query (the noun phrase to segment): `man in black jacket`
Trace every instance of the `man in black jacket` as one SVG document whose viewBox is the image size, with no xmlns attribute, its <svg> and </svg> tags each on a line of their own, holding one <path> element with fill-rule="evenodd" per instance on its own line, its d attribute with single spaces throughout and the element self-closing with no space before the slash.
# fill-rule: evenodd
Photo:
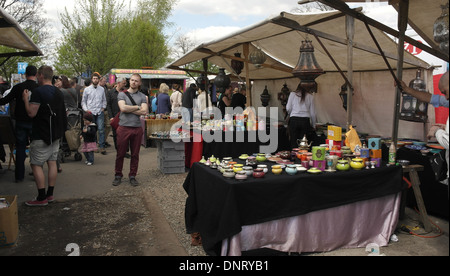
<svg viewBox="0 0 450 276">
<path fill-rule="evenodd" d="M 38 71 L 37 76 L 40 86 L 32 91 L 31 98 L 29 90 L 25 90 L 23 94 L 23 98 L 28 116 L 33 119 L 32 128 L 32 141 L 30 147 L 30 161 L 38 192 L 38 197 L 34 200 L 25 203 L 29 206 L 45 206 L 54 201 L 53 194 L 57 176 L 57 160 L 59 149 L 60 140 L 63 136 L 67 127 L 67 118 L 64 101 L 64 96 L 58 88 L 52 85 L 53 69 L 48 66 L 41 66 Z M 43 167 L 46 162 L 48 165 L 48 189 L 45 193 L 45 176 Z"/>
<path fill-rule="evenodd" d="M 0 105 L 10 104 L 15 101 L 15 112 L 10 116 L 16 120 L 15 135 L 16 133 L 16 156 L 15 179 L 16 183 L 24 181 L 25 171 L 26 148 L 30 141 L 32 128 L 32 120 L 28 115 L 25 109 L 25 105 L 22 96 L 25 89 L 31 91 L 39 86 L 36 81 L 37 68 L 31 65 L 26 68 L 26 81 L 13 87 L 10 93 L 5 97 L 0 100 Z"/>
<path fill-rule="evenodd" d="M 117 84 L 115 88 L 111 89 L 107 94 L 107 109 L 110 120 L 111 122 L 114 118 L 120 111 L 118 104 L 118 97 L 119 93 L 125 91 L 126 89 L 127 82 L 126 78 L 122 78 L 118 77 L 116 81 Z M 113 127 L 112 129 L 113 133 L 113 139 L 115 148 L 117 151 L 117 135 L 116 131 Z"/>
<path fill-rule="evenodd" d="M 182 111 L 183 121 L 186 122 L 190 121 L 191 123 L 193 120 L 193 110 L 194 100 L 196 96 L 197 87 L 196 84 L 191 84 L 189 88 L 183 93 L 182 100 Z M 189 120 L 187 119 L 190 118 Z"/>
</svg>

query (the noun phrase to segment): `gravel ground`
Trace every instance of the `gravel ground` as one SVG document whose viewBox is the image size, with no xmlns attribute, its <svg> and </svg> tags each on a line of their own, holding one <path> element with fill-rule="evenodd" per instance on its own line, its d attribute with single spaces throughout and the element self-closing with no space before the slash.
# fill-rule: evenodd
<svg viewBox="0 0 450 276">
<path fill-rule="evenodd" d="M 187 173 L 183 174 L 167 175 L 162 174 L 159 170 L 150 170 L 145 173 L 143 178 L 149 180 L 143 187 L 143 189 L 150 190 L 165 216 L 167 221 L 177 236 L 180 242 L 187 252 L 189 256 L 206 256 L 202 246 L 191 246 L 191 238 L 189 234 L 186 234 L 184 215 L 184 211 L 187 195 L 182 186 L 187 175 Z"/>
</svg>

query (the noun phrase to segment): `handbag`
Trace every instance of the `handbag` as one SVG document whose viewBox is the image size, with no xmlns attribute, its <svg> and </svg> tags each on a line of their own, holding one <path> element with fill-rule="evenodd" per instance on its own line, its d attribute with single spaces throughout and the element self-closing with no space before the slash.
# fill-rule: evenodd
<svg viewBox="0 0 450 276">
<path fill-rule="evenodd" d="M 115 130 L 117 130 L 119 126 L 120 120 L 120 116 L 121 112 L 119 111 L 110 123 L 111 127 Z M 133 105 L 133 106 L 137 105 L 136 103 L 129 93 L 130 92 L 124 92 L 129 98 Z"/>
</svg>

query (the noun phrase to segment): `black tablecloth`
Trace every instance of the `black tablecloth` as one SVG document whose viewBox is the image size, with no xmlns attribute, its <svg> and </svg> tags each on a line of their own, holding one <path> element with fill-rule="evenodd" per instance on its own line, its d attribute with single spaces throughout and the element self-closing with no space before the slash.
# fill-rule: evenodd
<svg viewBox="0 0 450 276">
<path fill-rule="evenodd" d="M 236 158 L 245 153 L 249 155 L 256 153 L 261 153 L 260 149 L 261 145 L 269 145 L 269 142 L 261 142 L 258 138 L 258 131 L 242 131 L 226 132 L 220 132 L 222 139 L 221 141 L 203 142 L 203 155 L 206 159 L 212 155 L 219 158 L 228 157 Z M 278 135 L 278 143 L 275 149 L 277 153 L 279 151 L 290 150 L 290 143 L 287 135 L 286 128 L 282 127 L 282 128 L 277 129 Z M 249 136 L 251 138 L 257 137 L 255 140 L 249 140 Z"/>
<path fill-rule="evenodd" d="M 219 254 L 221 241 L 240 232 L 242 226 L 256 224 L 287 217 L 300 215 L 315 211 L 398 193 L 402 190 L 402 170 L 400 166 L 385 167 L 376 169 L 330 173 L 323 173 L 319 175 L 306 174 L 288 175 L 284 172 L 278 176 L 268 173 L 264 179 L 255 179 L 251 177 L 247 180 L 242 182 L 232 179 L 226 179 L 218 171 L 195 162 L 183 185 L 188 195 L 185 208 L 186 229 L 188 233 L 199 232 L 202 237 L 203 246 L 206 252 L 211 255 Z"/>
<path fill-rule="evenodd" d="M 434 173 L 430 163 L 431 154 L 424 156 L 418 151 L 403 147 L 398 150 L 397 155 L 397 159 L 409 160 L 411 164 L 416 164 L 424 166 L 424 171 L 418 172 L 419 178 L 421 183 L 420 188 L 427 212 L 432 215 L 436 215 L 448 219 L 449 217 L 449 190 L 448 186 L 436 181 Z M 406 203 L 409 207 L 413 208 L 417 206 L 415 196 L 413 190 L 409 188 Z M 445 161 L 445 150 L 438 154 L 442 154 Z M 406 174 L 405 176 L 409 178 Z"/>
</svg>

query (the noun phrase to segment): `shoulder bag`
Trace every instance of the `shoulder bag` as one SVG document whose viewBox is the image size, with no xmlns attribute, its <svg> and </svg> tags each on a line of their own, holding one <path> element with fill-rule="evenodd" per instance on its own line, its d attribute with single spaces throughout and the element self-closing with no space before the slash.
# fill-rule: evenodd
<svg viewBox="0 0 450 276">
<path fill-rule="evenodd" d="M 119 111 L 110 123 L 111 127 L 115 130 L 117 130 L 119 126 L 120 120 L 120 116 L 121 112 Z M 136 103 L 129 93 L 130 92 L 123 92 L 127 95 L 131 102 L 133 106 L 134 106 L 138 105 Z"/>
</svg>

